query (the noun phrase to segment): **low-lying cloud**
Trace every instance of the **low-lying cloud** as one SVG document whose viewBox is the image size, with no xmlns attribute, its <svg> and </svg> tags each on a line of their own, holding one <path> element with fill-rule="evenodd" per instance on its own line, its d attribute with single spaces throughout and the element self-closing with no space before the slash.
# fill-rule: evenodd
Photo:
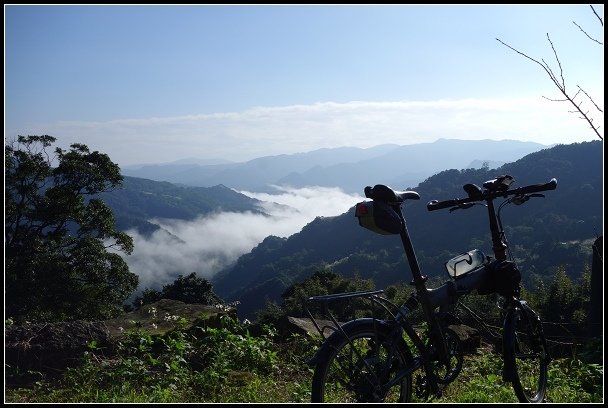
<svg viewBox="0 0 608 408">
<path fill-rule="evenodd" d="M 244 254 L 249 252 L 265 238 L 271 235 L 282 237 L 287 237 L 299 231 L 317 216 L 333 216 L 342 214 L 363 198 L 359 196 L 347 194 L 336 188 L 314 187 L 296 189 L 277 187 L 277 194 L 258 193 L 242 191 L 241 193 L 263 201 L 260 210 L 268 215 L 249 212 L 223 212 L 202 216 L 192 221 L 169 219 L 154 219 L 150 221 L 163 227 L 147 238 L 132 230 L 126 232 L 134 238 L 135 249 L 132 254 L 125 257 L 131 271 L 137 274 L 140 280 L 139 291 L 148 288 L 160 289 L 164 285 L 173 282 L 178 275 L 187 275 L 194 271 L 198 276 L 208 279 Z"/>
<path fill-rule="evenodd" d="M 536 95 L 528 98 L 506 99 L 479 99 L 381 102 L 355 101 L 345 103 L 321 102 L 313 104 L 272 107 L 257 107 L 238 112 L 216 113 L 172 117 L 129 119 L 100 122 L 70 121 L 33 125 L 28 129 L 19 129 L 19 134 L 49 134 L 57 137 L 62 148 L 72 143 L 84 143 L 92 150 L 98 150 L 106 154 L 121 166 L 136 164 L 169 162 L 189 157 L 204 159 L 216 158 L 235 161 L 244 161 L 263 156 L 305 152 L 321 148 L 332 148 L 346 146 L 365 148 L 387 143 L 403 145 L 436 141 L 440 138 L 471 140 L 487 139 L 532 141 L 546 145 L 596 139 L 591 131 L 585 132 L 585 125 L 577 115 L 568 112 L 572 107 L 564 103 L 550 102 Z M 603 115 L 595 115 L 593 110 L 594 124 L 603 128 Z M 604 94 L 595 98 L 601 107 Z M 10 128 L 6 130 L 9 136 L 13 133 Z"/>
</svg>

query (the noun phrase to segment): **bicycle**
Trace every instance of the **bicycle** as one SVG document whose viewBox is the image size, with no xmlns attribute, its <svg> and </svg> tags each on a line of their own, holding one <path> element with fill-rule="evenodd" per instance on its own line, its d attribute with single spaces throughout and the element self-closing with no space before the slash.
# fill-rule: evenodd
<svg viewBox="0 0 608 408">
<path fill-rule="evenodd" d="M 502 340 L 503 380 L 511 383 L 519 402 L 543 402 L 546 393 L 548 364 L 551 360 L 539 315 L 520 297 L 521 275 L 510 251 L 500 217 L 500 210 L 507 204 L 521 205 L 533 197 L 545 197 L 538 192 L 556 189 L 557 183 L 555 177 L 547 183 L 509 189 L 514 177 L 504 175 L 483 183 L 483 189 L 474 184 L 463 185 L 468 197 L 443 201 L 431 200 L 427 205 L 427 211 L 466 209 L 478 205 L 487 206 L 494 259 L 477 249 L 466 252 L 449 260 L 446 265 L 450 279 L 436 289 L 427 288 L 427 277 L 422 275 L 401 207 L 406 200 L 420 200 L 416 191 L 396 191 L 382 184 L 364 188 L 365 197 L 372 200 L 356 204 L 355 213 L 361 226 L 381 234 L 399 234 L 413 278 L 414 292 L 400 307 L 383 296 L 384 290 L 359 291 L 315 296 L 306 299 L 305 310 L 324 340 L 309 364 L 313 369 L 311 402 L 410 402 L 414 391 L 419 399 L 431 399 L 442 395 L 442 389 L 455 380 L 461 372 L 464 360 L 460 339 L 450 326 L 459 321 L 453 310 L 463 296 L 474 291 L 482 295 L 497 294 L 501 300 L 502 333 L 498 335 Z M 339 323 L 329 307 L 339 300 L 369 300 L 372 316 L 355 318 L 343 323 Z M 419 334 L 410 318 L 418 306 L 426 329 Z M 311 311 L 313 305 L 321 306 L 329 318 L 328 323 L 319 323 Z M 496 211 L 493 200 L 506 198 Z M 483 326 L 483 319 L 476 317 Z"/>
</svg>

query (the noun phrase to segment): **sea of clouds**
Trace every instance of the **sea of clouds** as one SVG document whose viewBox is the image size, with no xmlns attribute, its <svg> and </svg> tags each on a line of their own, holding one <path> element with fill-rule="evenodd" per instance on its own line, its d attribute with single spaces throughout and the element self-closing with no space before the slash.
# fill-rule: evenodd
<svg viewBox="0 0 608 408">
<path fill-rule="evenodd" d="M 268 236 L 288 237 L 298 232 L 307 224 L 319 216 L 337 216 L 347 211 L 358 202 L 364 200 L 363 196 L 347 194 L 337 188 L 316 187 L 292 188 L 275 186 L 276 193 L 261 193 L 246 191 L 239 192 L 262 201 L 260 208 L 261 213 L 245 212 L 220 212 L 202 216 L 190 221 L 171 219 L 155 219 L 149 220 L 162 227 L 150 237 L 145 237 L 134 230 L 126 231 L 134 240 L 134 250 L 132 254 L 124 257 L 131 271 L 139 275 L 139 285 L 138 292 L 146 288 L 161 289 L 163 285 L 173 282 L 178 275 L 186 276 L 193 272 L 202 278 L 209 279 L 218 272 L 237 260 L 242 255 L 248 253 Z"/>
</svg>

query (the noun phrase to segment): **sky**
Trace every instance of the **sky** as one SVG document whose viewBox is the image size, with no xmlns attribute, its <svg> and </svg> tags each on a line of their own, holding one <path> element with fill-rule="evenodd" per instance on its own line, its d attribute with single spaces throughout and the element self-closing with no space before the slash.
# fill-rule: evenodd
<svg viewBox="0 0 608 408">
<path fill-rule="evenodd" d="M 385 143 L 404 144 L 432 142 L 440 138 L 526 140 L 548 145 L 599 139 L 568 103 L 549 100 L 563 98 L 541 67 L 498 42 L 497 38 L 539 61 L 546 61 L 559 78 L 563 74 L 567 90 L 574 96 L 579 85 L 603 108 L 604 70 L 603 46 L 589 39 L 575 23 L 591 37 L 603 43 L 603 27 L 588 5 L 228 5 L 81 5 L 4 5 L 5 9 L 5 141 L 20 135 L 50 134 L 61 148 L 79 142 L 106 154 L 120 166 L 170 162 L 183 159 L 219 159 L 240 162 L 263 156 L 294 153 L 341 146 L 369 147 Z M 603 132 L 603 117 L 589 101 L 583 101 L 584 106 Z M 549 35 L 561 64 L 561 73 L 547 35 Z M 604 5 L 594 6 L 603 22 Z"/>
<path fill-rule="evenodd" d="M 120 166 L 171 162 L 185 159 L 245 161 L 264 156 L 305 152 L 323 148 L 350 146 L 365 148 L 387 143 L 403 145 L 432 142 L 441 138 L 515 140 L 530 141 L 547 145 L 595 140 L 597 136 L 572 110 L 568 103 L 549 100 L 563 98 L 542 68 L 499 42 L 497 38 L 540 62 L 545 60 L 573 96 L 579 85 L 603 108 L 604 70 L 603 46 L 587 37 L 575 23 L 591 37 L 603 43 L 603 26 L 587 5 L 126 5 L 4 5 L 4 108 L 5 144 L 21 135 L 50 135 L 56 137 L 58 146 L 66 149 L 75 142 L 106 154 Z M 334 188 L 289 189 L 284 187 L 273 194 L 242 192 L 261 201 L 266 214 L 220 212 L 190 221 L 152 220 L 163 228 L 149 238 L 129 230 L 136 248 L 126 259 L 130 269 L 140 277 L 140 289 L 172 283 L 176 273 L 195 272 L 208 279 L 270 235 L 289 237 L 318 216 L 338 216 L 363 199 Z M 587 99 L 582 103 L 603 133 L 603 116 Z M 604 5 L 594 7 L 603 20 Z M 560 60 L 558 65 L 547 34 Z M 201 240 L 200 236 L 213 236 L 214 240 Z"/>
</svg>

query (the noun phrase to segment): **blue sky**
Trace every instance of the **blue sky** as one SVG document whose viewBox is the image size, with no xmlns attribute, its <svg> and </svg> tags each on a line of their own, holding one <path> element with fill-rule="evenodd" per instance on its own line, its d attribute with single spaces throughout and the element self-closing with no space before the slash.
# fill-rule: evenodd
<svg viewBox="0 0 608 408">
<path fill-rule="evenodd" d="M 261 156 L 308 151 L 325 147 L 351 146 L 368 147 L 384 143 L 408 144 L 434 141 L 439 138 L 527 140 L 545 144 L 578 142 L 598 138 L 565 102 L 550 102 L 542 97 L 558 99 L 562 97 L 541 68 L 498 42 L 496 37 L 536 59 L 546 61 L 559 75 L 559 69 L 547 38 L 548 32 L 559 56 L 567 87 L 574 95 L 578 84 L 603 107 L 604 71 L 603 46 L 588 39 L 572 21 L 603 43 L 603 28 L 588 5 L 497 5 L 267 6 L 193 6 L 49 6 L 5 5 L 5 139 L 21 134 L 51 134 L 63 148 L 76 141 L 107 154 L 120 165 L 167 162 L 185 158 L 247 160 Z M 587 101 L 582 105 L 589 109 L 603 136 L 603 116 Z M 603 4 L 594 7 L 603 20 Z"/>
</svg>

